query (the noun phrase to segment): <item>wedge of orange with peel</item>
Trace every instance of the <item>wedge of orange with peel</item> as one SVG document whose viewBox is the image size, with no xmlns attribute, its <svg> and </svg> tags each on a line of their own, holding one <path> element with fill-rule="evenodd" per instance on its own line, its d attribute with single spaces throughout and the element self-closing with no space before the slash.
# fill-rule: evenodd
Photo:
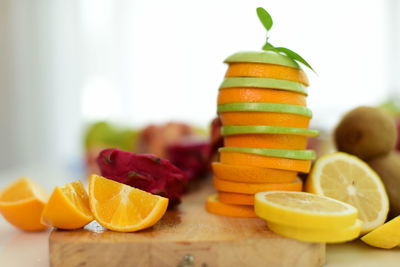
<svg viewBox="0 0 400 267">
<path fill-rule="evenodd" d="M 230 103 L 243 102 L 268 103 L 276 103 L 296 105 L 306 106 L 306 96 L 300 93 L 292 91 L 269 89 L 264 88 L 246 87 L 238 87 L 236 88 L 227 88 L 219 91 L 218 98 L 218 105 Z"/>
<path fill-rule="evenodd" d="M 44 224 L 61 229 L 78 229 L 83 227 L 92 221 L 93 217 L 90 209 L 88 195 L 80 181 L 75 181 L 62 186 L 57 186 L 52 193 L 42 213 L 41 222 Z"/>
<path fill-rule="evenodd" d="M 40 219 L 42 211 L 46 203 L 48 196 L 42 188 L 27 177 L 22 177 L 4 189 L 0 194 L 0 211 L 4 217 L 8 222 L 16 227 L 26 231 L 39 231 L 47 228 L 47 226 L 41 223 Z"/>
<path fill-rule="evenodd" d="M 126 232 L 132 232 L 148 228 L 154 225 L 162 218 L 166 211 L 168 206 L 168 199 L 160 196 L 154 195 L 138 189 L 114 181 L 97 175 L 90 176 L 89 191 L 89 200 L 92 213 L 97 222 L 104 227 L 113 231 Z"/>
<path fill-rule="evenodd" d="M 226 204 L 219 201 L 217 193 L 213 195 L 209 196 L 206 202 L 206 210 L 209 212 L 217 215 L 233 217 L 257 217 L 252 206 L 244 205 L 236 205 Z"/>
<path fill-rule="evenodd" d="M 239 205 L 254 205 L 254 194 L 242 194 L 238 193 L 226 192 L 219 191 L 218 194 L 219 201 L 226 204 Z"/>
<path fill-rule="evenodd" d="M 263 168 L 245 165 L 240 165 L 226 164 L 218 162 L 213 162 L 212 167 L 214 176 L 220 179 L 225 180 L 237 182 L 250 183 L 289 183 L 295 180 L 297 176 L 298 172 L 294 171 L 283 170 L 267 168 Z"/>
<path fill-rule="evenodd" d="M 268 191 L 276 191 L 274 190 L 283 191 L 302 191 L 302 180 L 298 178 L 290 183 L 268 183 L 260 184 L 248 183 L 244 183 L 228 181 L 220 179 L 214 177 L 214 184 L 215 188 L 219 191 L 236 193 L 245 194 L 254 194 L 259 192 Z"/>
<path fill-rule="evenodd" d="M 283 158 L 275 157 L 265 156 L 254 154 L 237 152 L 221 151 L 220 154 L 220 162 L 225 164 L 236 165 L 245 165 L 263 168 L 277 169 L 282 170 L 294 171 L 308 173 L 311 167 L 311 160 L 303 160 Z"/>
<path fill-rule="evenodd" d="M 230 63 L 227 71 L 225 77 L 249 77 L 266 78 L 270 78 L 282 80 L 287 80 L 295 82 L 299 82 L 307 86 L 309 85 L 309 81 L 306 75 L 303 70 L 286 66 L 270 64 L 256 63 L 252 63 L 241 62 L 237 63 Z"/>
<path fill-rule="evenodd" d="M 299 128 L 309 128 L 310 117 L 300 115 L 296 114 L 280 113 L 272 112 L 264 112 L 242 111 L 238 111 L 236 112 L 225 112 L 218 114 L 221 120 L 223 125 L 244 125 L 242 126 L 251 125 L 260 125 L 279 126 Z"/>
</svg>

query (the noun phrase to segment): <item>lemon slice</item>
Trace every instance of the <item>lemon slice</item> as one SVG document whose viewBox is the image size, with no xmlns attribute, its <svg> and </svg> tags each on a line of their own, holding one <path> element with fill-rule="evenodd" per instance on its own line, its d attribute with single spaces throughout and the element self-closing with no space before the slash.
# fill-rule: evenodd
<svg viewBox="0 0 400 267">
<path fill-rule="evenodd" d="M 383 224 L 387 217 L 389 206 L 388 198 L 383 184 L 379 177 L 366 163 L 354 156 L 340 152 L 336 152 L 321 157 L 315 164 L 307 181 L 306 187 L 306 191 L 333 198 L 347 203 L 357 208 L 359 212 L 359 219 L 363 221 L 362 232 L 368 232 Z"/>
<path fill-rule="evenodd" d="M 270 230 L 280 235 L 302 241 L 312 242 L 331 243 L 336 243 L 349 241 L 354 239 L 358 237 L 360 233 L 362 223 L 360 220 L 356 220 L 356 221 L 352 226 L 340 229 L 310 229 L 295 227 L 286 226 L 269 222 L 267 224 Z"/>
<path fill-rule="evenodd" d="M 326 197 L 308 193 L 302 192 L 273 191 L 261 192 L 255 195 L 255 213 L 260 217 L 272 223 L 293 227 L 313 229 L 340 229 L 353 226 L 356 221 L 358 213 L 354 207 L 348 204 Z"/>
<path fill-rule="evenodd" d="M 400 216 L 393 219 L 369 233 L 362 237 L 361 240 L 369 245 L 376 247 L 381 248 L 389 249 L 400 245 Z"/>
</svg>

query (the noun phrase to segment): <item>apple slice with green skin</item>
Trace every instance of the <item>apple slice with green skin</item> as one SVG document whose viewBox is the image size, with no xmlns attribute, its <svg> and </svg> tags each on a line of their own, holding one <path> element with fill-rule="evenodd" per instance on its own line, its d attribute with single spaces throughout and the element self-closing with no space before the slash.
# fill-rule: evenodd
<svg viewBox="0 0 400 267">
<path fill-rule="evenodd" d="M 307 88 L 303 84 L 296 82 L 286 80 L 282 80 L 270 78 L 265 78 L 243 77 L 229 77 L 224 79 L 224 80 L 220 86 L 220 91 L 226 88 L 245 87 L 249 87 L 262 88 L 273 89 L 284 90 L 297 92 L 308 96 Z"/>
<path fill-rule="evenodd" d="M 286 104 L 270 103 L 265 103 L 243 102 L 238 102 L 236 103 L 230 103 L 219 105 L 218 104 L 217 113 L 230 112 L 244 111 L 265 112 L 286 113 L 300 115 L 310 117 L 312 117 L 312 113 L 311 110 L 303 106 Z"/>
<path fill-rule="evenodd" d="M 255 154 L 263 156 L 277 157 L 290 159 L 305 160 L 314 160 L 316 157 L 315 152 L 312 150 L 296 150 L 276 149 L 258 148 L 236 147 L 224 147 L 219 149 L 219 152 L 237 152 L 244 153 Z"/>
<path fill-rule="evenodd" d="M 301 69 L 298 63 L 287 56 L 276 52 L 271 50 L 265 51 L 245 51 L 236 53 L 232 55 L 225 59 L 224 63 L 233 63 L 242 62 L 257 63 L 261 63 L 279 65 L 286 66 L 298 69 Z"/>
<path fill-rule="evenodd" d="M 234 135 L 247 134 L 280 134 L 295 135 L 299 135 L 311 137 L 318 136 L 320 131 L 314 130 L 301 128 L 297 128 L 277 126 L 263 126 L 223 126 L 220 133 L 224 136 Z"/>
</svg>

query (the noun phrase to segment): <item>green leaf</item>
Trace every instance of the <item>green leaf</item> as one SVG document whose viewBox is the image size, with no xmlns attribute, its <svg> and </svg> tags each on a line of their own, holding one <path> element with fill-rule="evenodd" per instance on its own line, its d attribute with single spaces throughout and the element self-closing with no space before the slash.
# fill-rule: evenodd
<svg viewBox="0 0 400 267">
<path fill-rule="evenodd" d="M 298 54 L 295 52 L 287 48 L 283 47 L 275 47 L 274 49 L 277 51 L 281 52 L 285 54 L 292 59 L 297 61 L 303 64 L 309 68 L 315 73 L 316 73 L 315 71 L 307 61 Z"/>
<path fill-rule="evenodd" d="M 262 49 L 265 50 L 274 50 L 274 47 L 271 43 L 267 42 L 266 43 L 263 47 Z"/>
<path fill-rule="evenodd" d="M 257 14 L 261 22 L 267 31 L 268 31 L 272 28 L 273 24 L 273 22 L 272 18 L 268 12 L 263 8 L 262 7 L 258 7 L 256 11 L 257 11 Z"/>
</svg>

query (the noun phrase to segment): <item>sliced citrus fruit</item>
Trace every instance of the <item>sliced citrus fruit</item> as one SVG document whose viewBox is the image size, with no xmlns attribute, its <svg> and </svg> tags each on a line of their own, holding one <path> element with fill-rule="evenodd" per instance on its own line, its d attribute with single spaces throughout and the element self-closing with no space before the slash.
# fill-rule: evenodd
<svg viewBox="0 0 400 267">
<path fill-rule="evenodd" d="M 224 112 L 219 114 L 222 124 L 226 126 L 231 125 L 237 125 L 241 126 L 254 125 L 254 126 L 258 125 L 281 126 L 286 127 L 305 128 L 309 128 L 310 117 L 305 116 L 296 114 L 281 113 L 271 112 L 264 112 L 242 111 L 235 112 Z"/>
<path fill-rule="evenodd" d="M 306 96 L 300 93 L 291 91 L 281 90 L 262 88 L 241 87 L 229 88 L 219 91 L 218 98 L 218 105 L 239 102 L 245 102 L 268 103 L 276 103 L 297 105 L 306 106 Z"/>
<path fill-rule="evenodd" d="M 245 165 L 264 168 L 278 169 L 283 170 L 303 172 L 308 173 L 311 167 L 311 160 L 303 160 L 283 158 L 278 157 L 266 156 L 255 154 L 245 153 L 226 151 L 220 151 L 220 159 L 221 163 L 235 165 Z"/>
<path fill-rule="evenodd" d="M 4 189 L 0 194 L 0 211 L 7 221 L 18 228 L 27 231 L 40 231 L 48 227 L 40 222 L 41 214 L 47 200 L 48 196 L 41 187 L 26 177 L 22 177 Z"/>
<path fill-rule="evenodd" d="M 306 86 L 310 85 L 307 77 L 303 70 L 280 65 L 267 64 L 263 63 L 230 63 L 227 71 L 225 77 L 247 77 L 270 78 L 300 82 Z"/>
<path fill-rule="evenodd" d="M 232 88 L 243 87 L 275 89 L 280 90 L 284 90 L 296 92 L 306 95 L 308 94 L 307 87 L 300 83 L 291 81 L 275 79 L 271 78 L 265 78 L 243 77 L 228 77 L 223 80 L 220 86 L 219 90 L 224 90 L 228 88 Z"/>
<path fill-rule="evenodd" d="M 214 185 L 216 189 L 220 191 L 237 193 L 246 194 L 254 194 L 258 192 L 267 191 L 277 190 L 298 191 L 302 191 L 302 181 L 298 178 L 293 181 L 294 182 L 288 183 L 263 183 L 265 184 L 257 183 L 258 184 L 252 183 L 242 183 L 223 180 L 214 177 Z"/>
<path fill-rule="evenodd" d="M 307 137 L 305 136 L 294 135 L 272 134 L 243 134 L 241 135 L 236 135 L 226 136 L 224 139 L 224 145 L 234 147 L 244 147 L 263 148 L 282 149 L 286 149 L 301 150 L 306 148 L 307 144 Z"/>
<path fill-rule="evenodd" d="M 294 105 L 275 103 L 265 103 L 243 102 L 238 102 L 234 103 L 230 103 L 219 105 L 217 107 L 217 113 L 242 111 L 244 112 L 248 111 L 255 112 L 266 112 L 292 114 L 300 115 L 308 117 L 312 117 L 312 113 L 311 110 L 304 106 Z"/>
<path fill-rule="evenodd" d="M 264 156 L 268 156 L 275 157 L 292 159 L 307 160 L 312 160 L 316 158 L 315 152 L 312 150 L 299 150 L 277 149 L 260 148 L 248 147 L 231 147 L 227 146 L 225 147 L 219 148 L 219 152 L 225 151 L 226 152 L 236 152 L 254 154 Z"/>
<path fill-rule="evenodd" d="M 296 171 L 291 171 L 275 169 L 255 167 L 254 166 L 226 164 L 218 162 L 214 162 L 212 165 L 214 176 L 220 179 L 225 180 L 238 182 L 251 183 L 289 183 L 295 180 L 297 176 L 298 172 Z"/>
<path fill-rule="evenodd" d="M 383 224 L 387 217 L 389 206 L 388 198 L 383 184 L 379 177 L 365 162 L 354 156 L 340 152 L 336 152 L 324 156 L 317 160 L 307 181 L 306 191 L 333 198 L 350 204 L 357 208 L 359 212 L 359 219 L 363 221 L 362 232 L 368 232 Z"/>
<path fill-rule="evenodd" d="M 274 51 L 267 50 L 269 51 L 244 51 L 235 53 L 230 56 L 223 61 L 226 63 L 243 62 L 266 63 L 270 64 L 281 65 L 290 67 L 300 69 L 300 67 L 298 63 L 287 56 Z"/>
<path fill-rule="evenodd" d="M 270 222 L 287 226 L 312 229 L 338 229 L 350 227 L 356 222 L 358 213 L 356 208 L 346 203 L 330 198 L 313 194 L 302 192 L 274 191 L 268 192 L 260 192 L 255 195 L 255 211 L 258 216 Z"/>
<path fill-rule="evenodd" d="M 260 125 L 246 126 L 236 126 L 232 125 L 230 126 L 223 126 L 221 129 L 221 135 L 226 136 L 234 135 L 249 134 L 272 134 L 291 135 L 295 135 L 311 137 L 318 136 L 320 131 L 315 130 L 300 128 L 285 127 L 273 126 Z"/>
<path fill-rule="evenodd" d="M 380 248 L 390 249 L 400 245 L 400 216 L 397 217 L 382 225 L 362 237 L 361 240 L 369 245 Z"/>
<path fill-rule="evenodd" d="M 339 243 L 343 242 L 350 241 L 358 237 L 360 233 L 362 222 L 358 219 L 352 226 L 343 228 L 335 229 L 310 229 L 299 227 L 293 227 L 277 224 L 270 222 L 266 222 L 270 230 L 280 235 L 302 241 L 310 242 L 333 243 Z"/>
<path fill-rule="evenodd" d="M 166 212 L 168 205 L 168 199 L 166 198 L 151 194 L 146 192 L 111 180 L 97 175 L 90 176 L 89 191 L 89 197 L 90 207 L 94 217 L 99 224 L 108 229 L 121 232 L 131 232 L 140 230 L 151 227 L 159 221 Z"/>
<path fill-rule="evenodd" d="M 88 196 L 81 182 L 79 181 L 75 181 L 62 186 L 57 186 L 52 193 L 42 213 L 41 221 L 44 224 L 61 229 L 78 229 L 83 227 L 92 221 L 93 217 L 90 209 Z"/>
<path fill-rule="evenodd" d="M 254 205 L 254 194 L 242 194 L 238 193 L 226 192 L 219 191 L 218 194 L 219 201 L 223 203 L 237 205 Z"/>
<path fill-rule="evenodd" d="M 226 204 L 219 201 L 217 193 L 208 197 L 206 203 L 206 208 L 208 212 L 218 215 L 233 217 L 257 217 L 252 206 L 244 205 L 236 205 Z"/>
</svg>

